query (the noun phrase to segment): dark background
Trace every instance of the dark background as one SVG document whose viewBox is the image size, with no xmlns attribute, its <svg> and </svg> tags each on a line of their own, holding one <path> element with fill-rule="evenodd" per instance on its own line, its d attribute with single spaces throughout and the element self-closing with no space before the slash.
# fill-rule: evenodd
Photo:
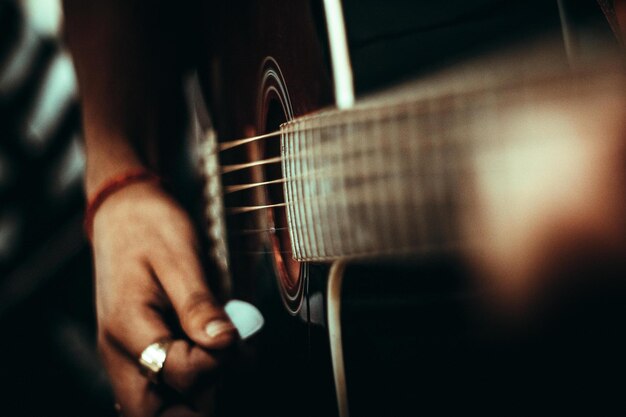
<svg viewBox="0 0 626 417">
<path fill-rule="evenodd" d="M 59 29 L 54 27 L 60 10 L 55 1 L 19 1 L 0 0 L 0 351 L 0 416 L 113 416 L 113 400 L 106 377 L 96 354 L 92 277 L 90 251 L 82 232 L 82 212 L 84 207 L 82 185 L 83 159 L 76 83 L 69 58 L 59 42 Z"/>
<path fill-rule="evenodd" d="M 96 352 L 92 276 L 90 251 L 82 231 L 82 214 L 84 207 L 82 184 L 83 159 L 76 82 L 59 38 L 59 29 L 51 30 L 39 21 L 55 8 L 43 7 L 55 1 L 22 1 L 0 0 L 0 401 L 0 416 L 114 416 L 110 389 Z M 389 15 L 386 1 L 344 0 L 357 92 L 364 93 L 383 87 L 392 80 L 396 81 L 440 68 L 477 53 L 549 31 L 561 31 L 557 1 L 393 1 L 407 10 L 402 16 Z M 578 23 L 579 28 L 594 27 L 609 32 L 595 1 L 567 1 L 567 18 Z M 573 34 L 582 53 L 597 41 L 596 36 L 582 30 Z M 408 47 L 414 53 L 402 54 Z"/>
</svg>

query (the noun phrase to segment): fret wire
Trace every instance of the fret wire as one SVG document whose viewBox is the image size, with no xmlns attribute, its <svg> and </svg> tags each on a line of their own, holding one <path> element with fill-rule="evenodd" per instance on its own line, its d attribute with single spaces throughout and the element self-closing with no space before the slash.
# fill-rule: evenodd
<svg viewBox="0 0 626 417">
<path fill-rule="evenodd" d="M 332 247 L 332 251 L 336 252 L 342 248 L 338 246 L 341 239 L 336 238 L 337 232 L 341 226 L 339 217 L 337 214 L 337 208 L 335 207 L 332 211 L 333 222 L 335 226 L 333 230 L 335 232 L 333 236 L 331 236 Z M 335 151 L 335 154 L 331 157 L 332 165 L 337 166 L 335 159 L 339 160 L 339 156 Z M 325 126 L 326 134 L 331 135 L 329 130 L 336 126 L 339 123 L 335 123 L 329 126 Z M 335 186 L 334 181 L 331 184 L 331 189 L 333 192 L 333 197 L 335 193 Z M 326 199 L 328 199 L 328 193 L 326 193 Z"/>
<path fill-rule="evenodd" d="M 354 138 L 356 137 L 355 132 L 355 126 L 359 121 L 359 119 L 352 118 L 348 118 L 348 122 L 346 124 L 346 136 L 351 140 L 346 141 L 346 147 L 349 153 L 358 153 L 355 147 Z M 366 164 L 362 163 L 358 157 L 347 159 L 345 166 L 348 172 L 357 172 L 357 166 Z M 354 210 L 355 221 L 362 223 L 362 206 L 355 204 L 355 202 L 351 200 L 351 210 Z M 354 244 L 358 244 L 360 239 L 356 238 Z M 362 189 L 365 187 L 361 187 Z"/>
<path fill-rule="evenodd" d="M 335 210 L 337 217 L 337 223 L 336 234 L 344 235 L 347 248 L 353 247 L 352 237 L 350 233 L 344 233 L 343 226 L 348 223 L 351 217 L 349 212 L 348 201 L 354 199 L 348 199 L 347 192 L 340 195 L 341 202 L 339 210 Z M 346 145 L 350 142 L 354 142 L 354 137 L 348 136 L 343 133 L 346 126 L 351 118 L 345 113 L 339 117 L 340 121 L 331 128 L 334 136 L 346 137 Z M 343 182 L 342 187 L 345 187 L 346 171 L 346 161 L 353 158 L 343 158 L 338 156 L 336 160 L 337 164 L 337 170 L 341 176 L 339 179 Z M 336 240 L 340 242 L 342 240 L 338 239 Z M 343 247 L 342 250 L 346 250 Z"/>
<path fill-rule="evenodd" d="M 458 178 L 459 167 L 465 163 L 464 158 L 468 155 L 462 153 L 466 150 L 461 148 L 461 144 L 458 139 L 460 135 L 458 131 L 460 126 L 466 123 L 467 102 L 461 97 L 455 98 L 455 111 L 453 112 L 454 124 L 454 128 L 450 135 L 452 139 L 446 150 L 446 154 L 452 157 L 447 159 L 445 184 L 446 182 L 446 201 L 445 203 L 448 228 L 448 234 L 447 241 L 459 240 L 462 226 L 459 220 L 459 215 L 458 210 L 460 198 L 458 190 L 461 189 Z"/>
<path fill-rule="evenodd" d="M 293 149 L 296 154 L 301 155 L 301 150 L 302 141 L 300 140 L 301 136 L 305 131 L 301 129 L 295 131 L 295 136 L 293 144 Z M 310 243 L 308 241 L 308 234 L 302 232 L 302 229 L 297 229 L 298 233 L 298 241 L 305 243 L 310 247 Z M 305 204 L 298 204 L 298 209 L 296 213 L 301 222 L 304 220 L 304 216 Z M 304 187 L 300 186 L 296 188 L 297 194 L 297 198 L 302 202 L 306 201 L 304 194 Z M 294 163 L 294 169 L 296 176 L 300 177 L 303 175 L 302 172 L 303 163 L 296 165 Z"/>
<path fill-rule="evenodd" d="M 423 174 L 427 169 L 426 159 L 428 152 L 432 150 L 428 145 L 428 128 L 430 120 L 426 112 L 415 118 L 411 118 L 409 125 L 409 133 L 418 136 L 420 140 L 411 141 L 410 147 L 412 155 L 417 155 L 415 163 L 410 166 L 411 175 L 414 181 L 412 186 L 421 191 L 418 193 L 412 193 L 410 200 L 410 204 L 414 207 L 425 207 L 425 202 L 424 195 L 427 191 L 427 187 L 425 187 L 423 179 Z M 424 209 L 413 213 L 413 218 L 416 226 L 411 232 L 412 239 L 422 241 L 426 239 L 428 227 L 428 220 Z M 431 105 L 429 101 L 426 106 Z"/>
<path fill-rule="evenodd" d="M 435 110 L 428 115 L 428 131 L 431 132 L 428 136 L 427 143 L 430 150 L 430 156 L 427 161 L 430 172 L 438 173 L 438 158 L 439 152 L 438 145 L 438 141 L 440 137 L 439 130 L 447 113 L 447 105 L 449 103 L 436 100 L 430 101 L 431 109 Z M 440 213 L 436 210 L 432 210 L 426 219 L 427 231 L 427 240 L 440 244 L 439 231 L 436 225 L 440 224 Z M 437 203 L 439 201 L 438 194 L 439 193 L 437 181 L 433 181 L 426 185 L 423 180 L 424 187 L 429 191 L 429 200 L 426 202 L 438 208 Z M 444 117 L 437 118 L 432 115 L 438 112 L 444 115 Z M 440 110 L 442 107 L 444 110 Z"/>
<path fill-rule="evenodd" d="M 308 204 L 301 204 L 301 214 L 302 218 L 306 220 L 309 224 L 313 224 L 313 219 L 311 214 L 310 205 Z M 301 184 L 300 189 L 302 192 L 302 197 L 306 198 L 314 195 L 309 187 L 305 187 L 301 178 L 299 180 Z M 307 133 L 310 133 L 305 131 L 300 133 L 301 140 L 298 141 L 301 146 L 303 150 L 308 150 L 307 143 Z M 308 247 L 316 247 L 315 240 L 311 234 L 305 231 L 304 236 Z M 301 175 L 304 175 L 309 172 L 309 163 L 310 157 L 304 160 L 300 165 L 301 171 Z"/>
<path fill-rule="evenodd" d="M 312 130 L 304 133 L 304 147 L 310 152 L 312 152 L 313 141 L 311 135 L 313 134 Z M 309 223 L 315 225 L 313 224 L 318 223 L 314 220 L 320 218 L 313 215 L 313 204 L 308 204 L 306 208 L 308 220 Z M 315 236 L 315 226 L 313 229 L 313 233 L 307 233 L 312 243 L 312 247 L 315 253 L 319 253 L 318 242 L 319 239 Z M 311 171 L 314 171 L 314 164 L 315 164 L 312 153 L 308 159 L 307 157 L 306 165 L 305 169 L 308 176 Z M 313 187 L 308 187 L 309 193 L 312 195 L 316 195 L 317 191 L 315 187 L 317 181 L 311 181 L 309 184 Z"/>
<path fill-rule="evenodd" d="M 443 104 L 446 108 L 446 112 L 443 117 L 434 119 L 436 126 L 434 130 L 436 133 L 432 135 L 433 145 L 433 156 L 432 161 L 435 174 L 434 189 L 434 196 L 435 206 L 440 208 L 445 206 L 443 202 L 445 196 L 445 185 L 441 176 L 444 175 L 443 169 L 444 159 L 442 145 L 447 136 L 446 135 L 449 129 L 444 129 L 446 127 L 450 128 L 453 121 L 449 116 L 454 113 L 454 104 L 452 100 L 448 100 Z M 436 242 L 439 243 L 446 241 L 446 227 L 445 214 L 442 209 L 435 212 L 437 228 L 433 228 L 437 235 Z"/>
<path fill-rule="evenodd" d="M 383 216 L 382 221 L 383 229 L 385 233 L 383 235 L 384 243 L 384 247 L 389 247 L 393 246 L 394 237 L 392 233 L 392 216 L 388 215 L 387 216 Z M 380 123 L 373 123 L 372 130 L 374 132 L 373 137 L 378 138 L 382 137 L 385 133 L 382 129 Z M 375 158 L 375 163 L 379 169 L 383 169 L 387 164 L 382 152 L 378 152 L 376 160 Z M 377 184 L 372 188 L 377 192 L 381 192 L 381 187 Z"/>
<path fill-rule="evenodd" d="M 283 165 L 285 169 L 284 174 L 288 179 L 285 184 L 285 190 L 287 194 L 285 197 L 286 201 L 294 200 L 293 194 L 294 187 L 293 180 L 296 176 L 293 170 L 294 170 L 292 154 L 294 150 L 295 135 L 295 131 L 286 131 L 281 125 L 282 134 L 281 153 L 284 156 Z M 295 253 L 298 253 L 299 247 L 298 249 L 299 242 L 294 236 L 295 230 L 295 226 L 298 222 L 294 219 L 293 204 L 288 204 L 286 211 L 288 225 L 292 248 Z"/>
<path fill-rule="evenodd" d="M 424 136 L 425 141 L 425 145 L 430 151 L 431 157 L 427 158 L 422 158 L 422 172 L 427 171 L 431 172 L 434 171 L 433 155 L 435 151 L 434 136 L 434 132 L 438 126 L 438 121 L 433 116 L 435 112 L 439 111 L 440 102 L 435 100 L 428 101 L 428 111 L 425 116 L 425 130 L 430 133 Z M 433 225 L 436 219 L 437 212 L 433 213 L 434 210 L 430 210 L 428 213 L 424 212 L 424 239 L 427 241 L 436 241 L 436 237 L 433 236 Z M 421 175 L 420 179 L 422 187 L 426 194 L 422 196 L 422 205 L 425 206 L 433 201 L 435 197 L 434 187 L 432 183 L 427 183 Z"/>
<path fill-rule="evenodd" d="M 322 151 L 327 145 L 324 144 L 328 135 L 327 131 L 328 126 L 322 126 L 322 121 L 319 119 L 313 119 L 308 122 L 313 129 L 313 131 L 317 136 L 317 146 L 313 155 L 316 161 L 316 165 L 324 168 L 321 169 L 328 170 L 329 158 L 322 155 Z M 327 197 L 329 184 L 332 185 L 332 181 L 325 181 L 321 178 L 316 178 L 317 185 L 320 197 L 316 202 L 320 209 L 320 212 L 325 213 L 328 222 L 333 222 L 333 214 L 327 211 L 328 204 Z M 329 233 L 329 227 L 322 228 L 323 234 L 323 239 L 328 245 L 328 251 L 332 253 L 336 252 L 335 241 Z"/>
<path fill-rule="evenodd" d="M 389 135 L 397 140 L 392 140 L 392 144 L 390 152 L 393 156 L 392 158 L 397 162 L 396 166 L 400 166 L 403 160 L 402 156 L 401 147 L 399 146 L 400 140 L 399 125 L 402 124 L 403 119 L 399 119 L 398 123 L 391 123 L 389 131 Z M 395 194 L 394 198 L 395 198 L 397 202 L 395 206 L 397 216 L 395 223 L 397 224 L 398 219 L 408 219 L 410 214 L 405 206 L 404 201 L 401 201 L 400 196 L 404 194 L 402 189 L 402 185 L 400 181 L 392 181 L 393 186 L 394 184 L 393 191 Z M 409 239 L 408 234 L 409 232 L 407 227 L 399 227 L 398 236 L 404 246 Z"/>
<path fill-rule="evenodd" d="M 313 150 L 312 156 L 315 166 L 319 169 L 321 169 L 321 159 L 319 149 L 321 145 L 321 133 L 320 129 L 314 129 L 312 131 L 314 138 L 312 146 Z M 322 247 L 320 253 L 326 256 L 328 252 L 324 243 L 326 240 L 323 235 L 323 231 L 322 226 L 319 222 L 315 222 L 315 240 L 320 242 Z M 317 177 L 313 182 L 315 185 L 316 195 L 322 192 L 321 178 Z M 314 203 L 317 220 L 321 218 L 321 207 L 320 200 L 316 200 Z M 313 125 L 317 124 L 313 121 Z"/>
<path fill-rule="evenodd" d="M 294 140 L 294 132 L 287 131 L 283 130 L 283 135 L 281 135 L 281 152 L 285 152 L 283 164 L 285 176 L 294 176 L 291 155 L 293 148 L 292 143 Z M 297 254 L 299 250 L 299 242 L 294 235 L 294 214 L 292 206 L 290 205 L 286 208 L 290 238 L 294 250 Z M 285 189 L 287 192 L 288 196 L 285 196 L 285 199 L 292 198 L 293 186 L 292 181 L 287 181 L 285 184 Z"/>
<path fill-rule="evenodd" d="M 370 205 L 366 205 L 364 209 L 364 213 L 368 224 L 376 224 L 376 217 L 374 212 L 374 208 Z M 360 197 L 362 201 L 365 201 L 368 196 L 368 191 L 366 187 L 361 187 L 362 191 Z M 368 167 L 366 163 L 361 163 L 361 175 L 365 175 L 371 167 Z M 370 132 L 370 129 L 366 118 L 362 122 L 365 127 L 366 132 Z M 359 152 L 362 159 L 365 156 L 362 148 Z M 370 243 L 368 245 L 368 250 L 371 243 L 371 239 L 367 239 Z"/>
</svg>

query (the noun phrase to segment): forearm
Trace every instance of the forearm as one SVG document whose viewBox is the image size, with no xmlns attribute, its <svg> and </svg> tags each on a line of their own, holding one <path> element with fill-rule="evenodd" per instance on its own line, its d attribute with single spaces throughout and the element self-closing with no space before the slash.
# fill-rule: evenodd
<svg viewBox="0 0 626 417">
<path fill-rule="evenodd" d="M 86 189 L 88 196 L 104 181 L 117 173 L 142 166 L 157 170 L 159 165 L 157 147 L 164 138 L 176 135 L 180 128 L 180 111 L 179 105 L 182 65 L 175 51 L 174 39 L 168 36 L 164 28 L 168 26 L 160 21 L 162 15 L 156 2 L 132 1 L 65 0 L 66 37 L 75 62 L 81 96 L 87 160 Z"/>
</svg>

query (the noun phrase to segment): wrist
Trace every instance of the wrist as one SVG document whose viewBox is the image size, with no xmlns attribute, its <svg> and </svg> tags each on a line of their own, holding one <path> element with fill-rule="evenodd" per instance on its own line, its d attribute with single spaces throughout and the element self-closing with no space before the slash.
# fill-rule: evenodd
<svg viewBox="0 0 626 417">
<path fill-rule="evenodd" d="M 124 135 L 109 131 L 96 131 L 86 128 L 85 138 L 86 154 L 85 190 L 87 196 L 91 196 L 107 181 L 117 175 L 133 170 L 147 169 L 146 161 L 140 158 L 139 150 L 134 147 L 131 140 L 128 135 Z"/>
<path fill-rule="evenodd" d="M 139 160 L 129 158 L 125 159 L 117 158 L 114 160 L 99 158 L 96 162 L 88 156 L 85 177 L 85 192 L 87 200 L 91 199 L 102 187 L 110 179 L 132 171 L 149 171 Z"/>
<path fill-rule="evenodd" d="M 87 205 L 85 213 L 84 224 L 84 229 L 90 241 L 92 239 L 94 218 L 98 210 L 106 200 L 108 200 L 111 196 L 128 187 L 134 184 L 141 183 L 160 183 L 161 179 L 155 174 L 142 167 L 138 168 L 132 168 L 118 173 L 107 179 L 92 193 L 88 195 Z"/>
</svg>

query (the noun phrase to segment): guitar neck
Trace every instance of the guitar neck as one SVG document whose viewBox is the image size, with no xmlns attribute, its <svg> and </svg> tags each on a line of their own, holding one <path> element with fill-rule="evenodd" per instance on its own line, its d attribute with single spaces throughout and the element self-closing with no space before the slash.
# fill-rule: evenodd
<svg viewBox="0 0 626 417">
<path fill-rule="evenodd" d="M 568 109 L 599 98 L 615 97 L 623 82 L 617 72 L 595 70 L 576 73 L 566 70 L 536 72 L 533 78 L 512 78 L 510 74 L 504 77 L 476 78 L 471 75 L 485 72 L 471 70 L 456 74 L 454 80 L 447 79 L 413 88 L 403 86 L 399 91 L 365 100 L 348 110 L 328 110 L 293 120 L 281 126 L 281 150 L 285 197 L 294 258 L 300 261 L 325 261 L 347 257 L 413 254 L 423 254 L 467 248 L 482 237 L 481 219 L 484 212 L 493 212 L 494 204 L 506 211 L 506 197 L 532 169 L 534 177 L 549 176 L 554 165 L 566 161 L 572 146 L 577 146 L 570 124 Z M 447 85 L 447 91 L 443 94 L 437 85 Z"/>
</svg>

